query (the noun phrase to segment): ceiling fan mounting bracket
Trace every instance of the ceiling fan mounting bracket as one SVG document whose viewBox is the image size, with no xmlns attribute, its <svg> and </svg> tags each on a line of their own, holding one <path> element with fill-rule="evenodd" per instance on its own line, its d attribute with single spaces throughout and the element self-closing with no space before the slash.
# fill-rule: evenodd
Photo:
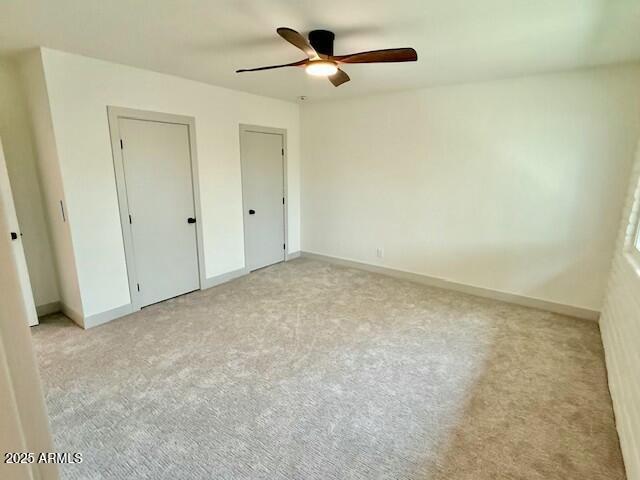
<svg viewBox="0 0 640 480">
<path fill-rule="evenodd" d="M 308 36 L 310 45 L 315 49 L 318 54 L 329 56 L 334 56 L 334 43 L 335 35 L 333 32 L 325 30 L 311 30 Z"/>
</svg>

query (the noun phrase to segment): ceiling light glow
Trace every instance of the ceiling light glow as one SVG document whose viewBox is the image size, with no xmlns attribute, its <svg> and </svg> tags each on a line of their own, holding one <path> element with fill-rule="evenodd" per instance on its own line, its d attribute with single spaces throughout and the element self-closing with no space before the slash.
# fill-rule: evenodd
<svg viewBox="0 0 640 480">
<path fill-rule="evenodd" d="M 309 75 L 326 77 L 336 74 L 338 69 L 337 65 L 333 62 L 325 60 L 315 60 L 308 63 L 305 69 Z"/>
</svg>

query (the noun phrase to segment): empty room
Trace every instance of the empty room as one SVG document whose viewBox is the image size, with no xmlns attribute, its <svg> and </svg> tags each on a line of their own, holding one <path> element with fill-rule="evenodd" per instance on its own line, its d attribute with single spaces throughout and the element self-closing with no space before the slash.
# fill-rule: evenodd
<svg viewBox="0 0 640 480">
<path fill-rule="evenodd" d="M 406 0 L 390 1 L 198 0 L 5 0 L 0 3 L 0 476 L 1 480 L 343 480 L 640 480 L 640 0 Z"/>
</svg>

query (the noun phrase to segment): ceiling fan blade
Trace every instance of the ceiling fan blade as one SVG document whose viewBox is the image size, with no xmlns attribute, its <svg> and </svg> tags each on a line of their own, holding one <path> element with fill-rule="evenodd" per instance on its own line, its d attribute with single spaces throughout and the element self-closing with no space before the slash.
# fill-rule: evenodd
<svg viewBox="0 0 640 480">
<path fill-rule="evenodd" d="M 350 77 L 342 70 L 338 69 L 337 73 L 328 77 L 328 78 L 335 87 L 337 87 L 346 82 L 350 81 Z"/>
<path fill-rule="evenodd" d="M 346 55 L 330 57 L 334 60 L 343 63 L 371 63 L 394 62 L 402 62 L 417 61 L 417 52 L 412 48 L 397 48 L 395 49 L 389 49 L 369 51 Z"/>
<path fill-rule="evenodd" d="M 277 33 L 284 39 L 304 52 L 310 59 L 319 57 L 317 53 L 313 47 L 309 43 L 300 33 L 290 28 L 285 27 L 277 28 Z"/>
<path fill-rule="evenodd" d="M 281 68 L 288 67 L 293 67 L 303 65 L 307 63 L 309 59 L 305 59 L 299 61 L 286 64 L 268 66 L 236 70 L 236 73 L 248 72 L 265 70 Z"/>
</svg>

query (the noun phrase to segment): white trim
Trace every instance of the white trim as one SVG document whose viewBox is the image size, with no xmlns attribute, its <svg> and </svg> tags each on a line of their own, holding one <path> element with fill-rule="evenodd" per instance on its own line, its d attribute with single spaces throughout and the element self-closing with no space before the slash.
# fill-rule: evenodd
<svg viewBox="0 0 640 480">
<path fill-rule="evenodd" d="M 601 312 L 580 307 L 552 302 L 532 297 L 460 283 L 432 276 L 375 265 L 353 260 L 310 252 L 302 251 L 301 256 L 344 266 L 360 269 L 422 284 L 461 292 L 472 295 L 543 310 L 593 321 L 598 321 Z"/>
<path fill-rule="evenodd" d="M 245 267 L 240 269 L 236 270 L 205 279 L 205 281 L 202 287 L 204 289 L 211 288 L 224 283 L 228 282 L 246 275 L 250 273 Z"/>
<path fill-rule="evenodd" d="M 133 313 L 139 309 L 135 309 L 132 304 L 126 304 L 119 307 L 85 317 L 76 312 L 63 304 L 59 304 L 62 312 L 77 324 L 84 329 L 92 328 Z M 207 289 L 234 280 L 250 273 L 247 269 L 243 268 L 205 279 L 201 289 Z"/>
<path fill-rule="evenodd" d="M 61 312 L 61 305 L 60 301 L 51 302 L 43 305 L 36 306 L 36 310 L 38 317 L 41 317 L 55 313 Z"/>
<path fill-rule="evenodd" d="M 640 277 L 640 246 L 636 246 L 640 240 L 640 178 L 638 178 L 636 185 L 633 186 L 633 191 L 631 195 L 631 204 L 629 216 L 627 222 L 627 226 L 624 233 L 623 248 L 628 260 L 635 271 Z"/>
<path fill-rule="evenodd" d="M 196 218 L 196 247 L 198 264 L 199 288 L 202 289 L 206 280 L 204 254 L 201 205 L 199 186 L 199 176 L 196 143 L 195 121 L 194 117 L 155 112 L 112 106 L 108 106 L 107 109 L 117 192 L 122 233 L 129 286 L 131 311 L 141 310 L 140 296 L 137 291 L 137 275 L 135 268 L 133 240 L 128 217 L 128 205 L 122 153 L 120 146 L 119 118 L 125 118 L 183 125 L 187 126 L 189 138 L 193 199 Z M 109 312 L 118 311 L 121 307 L 107 311 Z"/>
<path fill-rule="evenodd" d="M 101 325 L 110 321 L 127 315 L 135 311 L 131 304 L 126 304 L 116 308 L 90 315 L 85 317 L 63 303 L 60 303 L 60 311 L 80 327 L 84 329 L 92 328 Z"/>
<path fill-rule="evenodd" d="M 627 253 L 636 272 L 640 272 L 640 191 L 636 195 L 636 199 L 633 208 L 629 226 L 631 229 L 632 234 L 630 235 L 627 247 Z M 640 190 L 640 181 L 639 186 L 638 190 Z"/>
<path fill-rule="evenodd" d="M 101 325 L 110 321 L 127 315 L 134 312 L 133 306 L 130 304 L 126 304 L 119 307 L 85 317 L 82 325 L 84 329 L 89 329 Z"/>
<path fill-rule="evenodd" d="M 62 313 L 81 327 L 84 328 L 84 316 L 67 305 L 62 301 L 60 305 Z"/>
<path fill-rule="evenodd" d="M 239 131 L 240 158 L 241 174 L 241 190 L 242 196 L 243 228 L 244 258 L 244 262 L 245 268 L 247 268 L 246 241 L 246 215 L 244 201 L 244 187 L 242 177 L 242 133 L 247 132 L 282 135 L 283 163 L 283 189 L 284 205 L 283 212 L 284 240 L 285 246 L 282 259 L 286 262 L 289 256 L 288 251 L 289 247 L 288 234 L 288 179 L 288 149 L 287 130 L 285 129 L 247 124 L 239 124 Z"/>
<path fill-rule="evenodd" d="M 287 257 L 285 261 L 290 261 L 301 257 L 301 251 L 295 251 L 297 252 L 293 252 L 287 255 Z"/>
</svg>

